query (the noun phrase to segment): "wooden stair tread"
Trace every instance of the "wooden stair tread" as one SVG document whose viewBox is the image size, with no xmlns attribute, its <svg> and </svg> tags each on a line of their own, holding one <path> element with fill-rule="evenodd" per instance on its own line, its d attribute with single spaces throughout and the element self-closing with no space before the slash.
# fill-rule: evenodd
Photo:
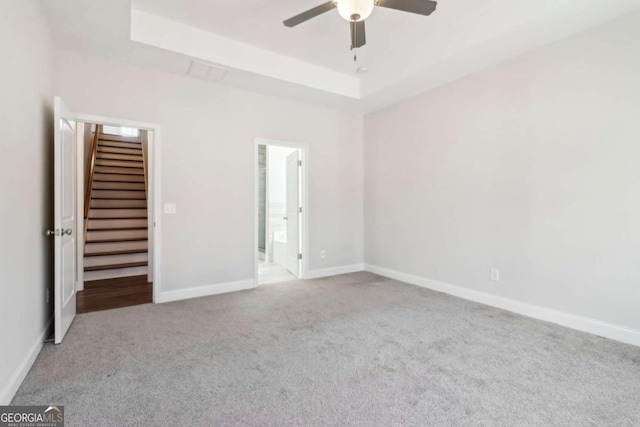
<svg viewBox="0 0 640 427">
<path fill-rule="evenodd" d="M 94 181 L 92 189 L 95 190 L 101 190 L 124 191 L 146 191 L 145 183 L 141 182 L 126 182 L 122 181 L 116 182 L 112 182 Z"/>
<path fill-rule="evenodd" d="M 149 218 L 145 216 L 143 217 L 111 217 L 107 218 L 101 217 L 91 217 L 88 219 L 93 220 L 117 220 L 136 219 L 147 219 Z"/>
<path fill-rule="evenodd" d="M 98 266 L 84 267 L 84 272 L 91 271 L 107 270 L 116 269 L 138 267 L 148 266 L 148 261 L 142 262 L 134 262 L 128 263 L 114 264 Z"/>
<path fill-rule="evenodd" d="M 135 146 L 127 147 L 115 147 L 104 145 L 98 145 L 97 150 L 99 152 L 109 153 L 124 154 L 131 154 L 142 155 L 142 147 L 133 147 Z"/>
<path fill-rule="evenodd" d="M 136 175 L 143 176 L 145 171 L 141 168 L 126 168 L 114 166 L 109 166 L 95 165 L 95 173 L 105 174 L 122 175 Z"/>
<path fill-rule="evenodd" d="M 140 143 L 131 142 L 123 141 L 100 140 L 98 142 L 98 148 L 101 147 L 113 147 L 117 148 L 142 149 L 142 147 Z"/>
<path fill-rule="evenodd" d="M 87 231 L 110 231 L 108 232 L 114 231 L 118 231 L 139 230 L 146 230 L 149 228 L 147 227 L 118 227 L 116 228 L 87 228 Z"/>
<path fill-rule="evenodd" d="M 142 165 L 143 159 L 142 161 L 142 156 L 135 156 L 137 157 L 141 157 L 137 159 L 131 158 L 120 158 L 112 156 L 105 155 L 101 155 L 101 153 L 98 153 L 96 157 L 97 162 L 98 161 L 103 161 L 107 160 L 107 161 L 128 162 L 132 162 L 141 163 Z"/>
<path fill-rule="evenodd" d="M 101 252 L 87 253 L 84 254 L 84 257 L 109 256 L 114 255 L 122 255 L 137 254 L 146 253 L 149 251 L 146 249 L 132 249 L 132 250 L 110 251 Z"/>
<path fill-rule="evenodd" d="M 87 244 L 94 243 L 110 243 L 133 242 L 137 242 L 148 241 L 148 239 L 145 235 L 145 237 L 116 238 L 98 239 L 85 239 L 85 243 Z"/>
<path fill-rule="evenodd" d="M 95 182 L 114 182 L 137 183 L 145 183 L 144 175 L 119 174 L 117 173 L 105 174 L 95 173 L 93 180 Z"/>
<path fill-rule="evenodd" d="M 99 141 L 105 141 L 126 142 L 141 145 L 141 137 L 139 136 L 135 137 L 131 136 L 113 135 L 109 134 L 101 133 L 97 135 Z"/>
<path fill-rule="evenodd" d="M 85 281 L 85 290 L 90 289 L 125 286 L 134 285 L 140 285 L 149 284 L 148 279 L 148 275 L 143 275 L 129 276 L 117 278 L 101 279 Z"/>
<path fill-rule="evenodd" d="M 97 166 L 101 166 L 116 167 L 134 169 L 144 169 L 142 161 L 138 160 L 139 161 L 119 160 L 103 159 L 97 158 L 95 164 Z"/>
</svg>

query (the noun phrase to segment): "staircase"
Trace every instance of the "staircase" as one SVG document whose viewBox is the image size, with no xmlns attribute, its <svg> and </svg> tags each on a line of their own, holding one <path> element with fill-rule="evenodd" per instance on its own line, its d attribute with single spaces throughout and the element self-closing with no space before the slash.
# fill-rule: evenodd
<svg viewBox="0 0 640 427">
<path fill-rule="evenodd" d="M 148 266 L 148 237 L 146 175 L 141 137 L 128 137 L 103 133 L 103 126 L 97 126 L 93 141 L 87 183 L 85 201 L 85 223 L 84 280 L 88 281 L 122 277 L 146 275 Z"/>
</svg>

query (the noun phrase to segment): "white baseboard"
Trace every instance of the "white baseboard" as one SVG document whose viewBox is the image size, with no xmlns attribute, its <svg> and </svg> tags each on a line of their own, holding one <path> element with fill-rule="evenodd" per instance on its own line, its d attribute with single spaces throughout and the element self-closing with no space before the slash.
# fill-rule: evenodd
<svg viewBox="0 0 640 427">
<path fill-rule="evenodd" d="M 311 270 L 307 272 L 305 279 L 314 279 L 331 276 L 343 274 L 353 273 L 355 272 L 364 271 L 364 264 L 361 263 L 357 264 L 347 265 L 341 266 L 322 269 Z"/>
<path fill-rule="evenodd" d="M 454 285 L 372 265 L 365 264 L 365 270 L 383 276 L 414 285 L 445 293 L 468 300 L 495 307 L 519 314 L 611 339 L 633 345 L 640 346 L 640 331 L 627 327 L 535 305 Z"/>
<path fill-rule="evenodd" d="M 4 406 L 9 405 L 31 368 L 40 352 L 43 346 L 43 341 L 48 338 L 48 331 L 54 319 L 49 319 L 45 327 L 38 336 L 36 341 L 22 360 L 22 363 L 17 368 L 12 376 L 0 391 L 0 405 Z"/>
<path fill-rule="evenodd" d="M 181 300 L 219 294 L 256 288 L 256 282 L 252 279 L 240 281 L 215 284 L 177 290 L 160 292 L 159 296 L 156 299 L 155 303 L 161 303 Z"/>
</svg>

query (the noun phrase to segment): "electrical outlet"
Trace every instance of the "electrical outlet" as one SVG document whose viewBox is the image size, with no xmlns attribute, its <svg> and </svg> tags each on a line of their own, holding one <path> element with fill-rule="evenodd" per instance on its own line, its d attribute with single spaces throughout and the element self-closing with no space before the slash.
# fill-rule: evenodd
<svg viewBox="0 0 640 427">
<path fill-rule="evenodd" d="M 164 206 L 164 213 L 166 214 L 170 214 L 172 215 L 177 213 L 177 207 L 175 203 L 165 203 Z"/>
<path fill-rule="evenodd" d="M 324 259 L 325 259 L 327 254 L 326 255 L 326 250 L 321 250 L 320 255 L 321 258 Z"/>
<path fill-rule="evenodd" d="M 500 271 L 499 269 L 491 268 L 490 271 L 490 279 L 493 281 L 499 282 L 500 280 Z"/>
</svg>

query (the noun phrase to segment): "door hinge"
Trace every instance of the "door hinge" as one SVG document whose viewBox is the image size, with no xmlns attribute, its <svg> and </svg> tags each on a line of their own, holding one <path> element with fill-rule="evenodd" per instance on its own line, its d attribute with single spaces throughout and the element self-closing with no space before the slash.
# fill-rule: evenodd
<svg viewBox="0 0 640 427">
<path fill-rule="evenodd" d="M 302 160 L 298 160 L 298 166 L 301 167 L 302 165 Z"/>
<path fill-rule="evenodd" d="M 299 210 L 300 213 L 302 213 L 302 207 L 300 207 Z"/>
<path fill-rule="evenodd" d="M 302 254 L 298 254 L 298 259 L 301 260 L 302 260 Z"/>
</svg>

